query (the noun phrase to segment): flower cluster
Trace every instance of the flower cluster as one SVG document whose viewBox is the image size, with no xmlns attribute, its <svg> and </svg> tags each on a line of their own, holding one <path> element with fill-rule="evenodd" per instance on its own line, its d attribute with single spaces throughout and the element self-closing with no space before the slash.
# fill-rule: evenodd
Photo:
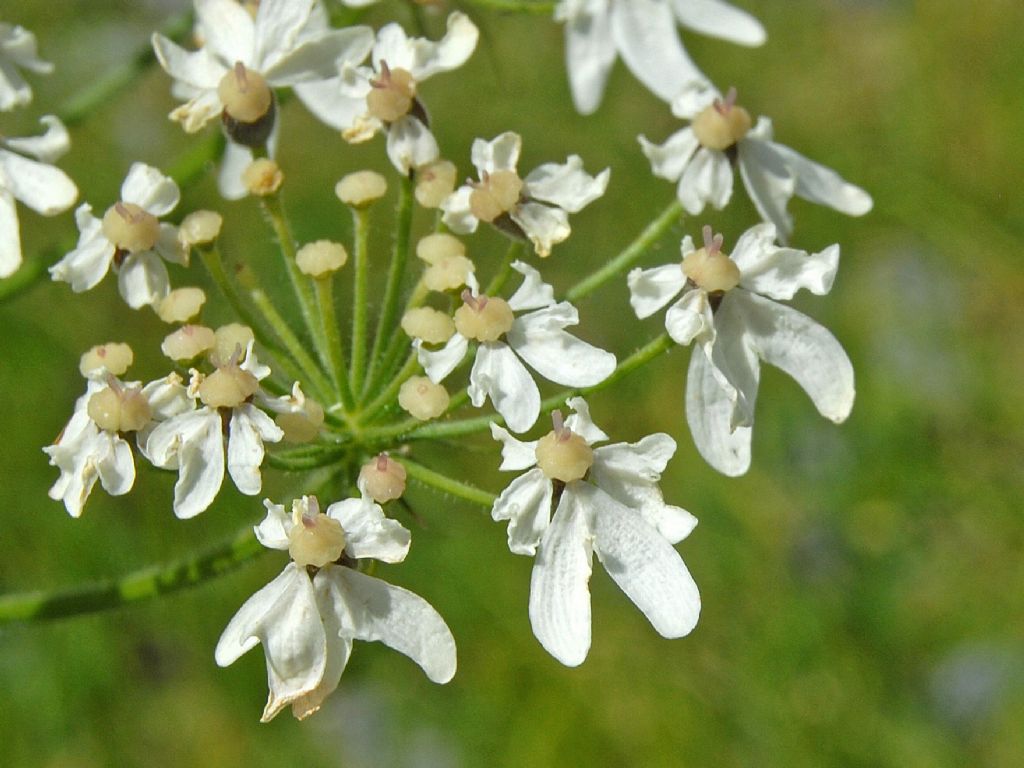
<svg viewBox="0 0 1024 768">
<path fill-rule="evenodd" d="M 411 532 L 393 518 L 409 480 L 490 507 L 493 521 L 505 522 L 511 552 L 534 557 L 529 603 L 530 624 L 538 641 L 557 661 L 572 667 L 585 661 L 591 642 L 590 580 L 594 556 L 663 638 L 681 638 L 696 628 L 702 602 L 677 547 L 697 526 L 694 515 L 665 501 L 659 483 L 677 444 L 664 432 L 617 443 L 595 425 L 583 394 L 611 384 L 671 346 L 663 337 L 622 357 L 568 331 L 582 322 L 574 300 L 618 276 L 638 319 L 665 310 L 667 338 L 691 350 L 684 409 L 698 451 L 714 469 L 732 477 L 748 471 L 761 360 L 780 368 L 800 383 L 822 415 L 837 423 L 848 417 L 854 400 L 853 366 L 834 335 L 784 303 L 802 289 L 827 295 L 838 270 L 838 244 L 814 254 L 785 245 L 795 234 L 787 204 L 794 195 L 857 216 L 872 208 L 867 193 L 773 139 L 772 127 L 714 89 L 680 44 L 677 25 L 743 45 L 761 45 L 766 33 L 754 18 L 721 0 L 561 0 L 554 17 L 564 24 L 571 94 L 580 113 L 596 111 L 616 56 L 687 125 L 660 145 L 639 137 L 654 174 L 677 183 L 677 201 L 639 239 L 560 297 L 539 266 L 571 237 L 569 217 L 603 198 L 611 171 L 590 175 L 576 153 L 520 175 L 521 136 L 511 130 L 473 142 L 467 160 L 477 175 L 460 185 L 457 164 L 433 130 L 421 84 L 468 64 L 481 38 L 476 24 L 461 10 L 450 14 L 438 39 L 410 36 L 397 24 L 336 28 L 319 0 L 195 0 L 194 50 L 154 33 L 152 47 L 180 103 L 169 116 L 191 135 L 218 121 L 227 139 L 218 176 L 220 193 L 259 208 L 282 257 L 276 267 L 231 255 L 231 232 L 221 235 L 222 213 L 205 210 L 174 219 L 183 191 L 171 176 L 140 160 L 131 164 L 117 199 L 97 217 L 87 202 L 75 211 L 79 240 L 48 272 L 76 293 L 92 289 L 112 270 L 129 308 L 148 307 L 173 328 L 159 346 L 170 363 L 151 381 L 123 379 L 135 358 L 129 345 L 113 341 L 90 349 L 79 362 L 85 386 L 61 435 L 45 451 L 60 474 L 49 493 L 77 519 L 97 482 L 113 497 L 133 490 L 138 453 L 153 470 L 174 473 L 173 514 L 189 520 L 212 507 L 227 475 L 244 496 L 262 496 L 266 463 L 303 479 L 290 513 L 267 498 L 265 520 L 252 527 L 261 545 L 290 555 L 282 573 L 244 602 L 222 634 L 214 655 L 222 667 L 262 643 L 269 677 L 265 721 L 289 706 L 298 719 L 314 713 L 339 683 L 355 640 L 380 641 L 413 659 L 433 682 L 446 683 L 456 672 L 455 640 L 441 615 L 420 596 L 367 573 L 369 559 L 398 565 L 410 550 Z M 346 241 L 297 242 L 283 195 L 295 182 L 275 149 L 289 138 L 281 124 L 286 89 L 339 135 L 336 152 L 384 133 L 380 164 L 397 172 L 358 171 L 341 178 L 334 190 L 352 220 Z M 45 117 L 43 137 L 0 140 L 0 278 L 22 262 L 14 199 L 47 216 L 68 210 L 78 196 L 74 183 L 51 163 L 70 146 L 68 133 L 55 117 Z M 755 223 L 727 250 L 725 237 L 704 226 L 701 247 L 683 236 L 680 261 L 647 269 L 636 265 L 679 217 L 729 204 L 736 167 L 763 222 Z M 420 462 L 436 440 L 488 433 L 500 444 L 501 470 L 523 472 L 495 495 Z M 17 68 L 46 73 L 29 32 L 0 23 L 0 110 L 27 103 L 31 93 Z M 392 258 L 374 283 L 369 234 L 387 197 L 397 197 Z M 491 259 L 481 221 L 512 241 L 502 262 Z M 219 294 L 208 297 L 191 275 L 199 262 Z M 549 413 L 554 428 L 541 436 L 526 435 Z M 328 493 L 339 500 L 322 511 L 317 499 Z M 334 287 L 351 275 L 342 303 Z M 228 311 L 239 321 L 212 326 Z M 346 0 L 358 9 L 373 0 Z"/>
</svg>

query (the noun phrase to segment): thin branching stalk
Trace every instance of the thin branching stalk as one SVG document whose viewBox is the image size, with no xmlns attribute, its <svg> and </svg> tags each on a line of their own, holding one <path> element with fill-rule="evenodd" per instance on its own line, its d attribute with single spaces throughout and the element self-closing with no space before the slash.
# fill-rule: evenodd
<svg viewBox="0 0 1024 768">
<path fill-rule="evenodd" d="M 353 257 L 354 265 L 354 285 L 353 289 L 351 357 L 349 376 L 352 393 L 361 393 L 365 376 L 368 278 L 368 261 L 369 215 L 366 208 L 354 208 L 353 213 L 354 235 Z"/>
<path fill-rule="evenodd" d="M 496 495 L 477 488 L 469 484 L 455 480 L 404 457 L 398 460 L 407 471 L 408 476 L 433 489 L 485 507 L 492 507 L 496 499 Z"/>
<path fill-rule="evenodd" d="M 343 344 L 335 308 L 333 285 L 335 276 L 333 273 L 314 280 L 315 290 L 331 365 L 332 376 L 337 386 L 341 403 L 346 412 L 352 412 L 354 400 L 348 379 Z"/>
</svg>

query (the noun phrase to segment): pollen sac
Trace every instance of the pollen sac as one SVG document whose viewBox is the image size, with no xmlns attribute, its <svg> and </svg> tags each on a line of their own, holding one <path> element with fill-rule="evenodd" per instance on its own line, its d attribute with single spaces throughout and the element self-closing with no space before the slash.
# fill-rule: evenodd
<svg viewBox="0 0 1024 768">
<path fill-rule="evenodd" d="M 417 307 L 409 310 L 402 316 L 401 325 L 404 332 L 412 338 L 417 338 L 429 344 L 443 344 L 451 338 L 455 331 L 455 324 L 450 316 L 443 312 L 429 307 Z"/>
<path fill-rule="evenodd" d="M 407 474 L 405 468 L 386 454 L 382 453 L 361 468 L 359 475 L 359 485 L 371 499 L 380 504 L 396 499 L 402 496 L 406 487 L 406 480 Z"/>
<path fill-rule="evenodd" d="M 130 346 L 124 343 L 109 342 L 105 344 L 94 346 L 81 356 L 79 369 L 82 375 L 86 377 L 102 369 L 115 376 L 121 376 L 133 362 L 133 352 Z"/>
<path fill-rule="evenodd" d="M 140 430 L 151 420 L 152 415 L 148 401 L 139 389 L 110 386 L 93 394 L 89 400 L 87 408 L 88 415 L 99 428 L 109 432 L 128 432 Z"/>
<path fill-rule="evenodd" d="M 217 88 L 218 96 L 227 115 L 234 120 L 242 123 L 253 124 L 267 115 L 273 102 L 273 95 L 266 81 L 260 73 L 246 68 L 241 62 L 237 62 L 233 68 L 223 76 Z"/>
<path fill-rule="evenodd" d="M 364 170 L 351 173 L 343 177 L 335 186 L 335 193 L 341 202 L 354 208 L 363 208 L 368 206 L 385 195 L 387 191 L 387 182 L 385 177 L 373 170 Z"/>
<path fill-rule="evenodd" d="M 700 288 L 710 293 L 730 291 L 739 284 L 741 273 L 735 262 L 730 259 L 728 255 L 720 250 L 710 250 L 706 248 L 702 248 L 687 254 L 682 263 L 682 272 Z"/>
<path fill-rule="evenodd" d="M 201 325 L 186 325 L 166 336 L 161 345 L 161 351 L 174 362 L 193 360 L 214 347 L 215 343 L 215 335 L 212 329 Z"/>
<path fill-rule="evenodd" d="M 208 244 L 218 237 L 222 226 L 223 220 L 221 215 L 213 211 L 205 210 L 198 210 L 189 214 L 184 218 L 179 226 L 178 233 L 179 242 L 185 247 Z"/>
<path fill-rule="evenodd" d="M 432 382 L 429 378 L 422 376 L 414 376 L 403 383 L 398 395 L 398 405 L 419 421 L 425 421 L 438 417 L 447 410 L 450 400 L 449 394 L 443 385 Z"/>
<path fill-rule="evenodd" d="M 167 323 L 180 323 L 187 322 L 198 314 L 206 300 L 205 292 L 201 288 L 195 287 L 184 287 L 173 290 L 156 305 L 156 311 L 161 320 Z"/>
<path fill-rule="evenodd" d="M 348 252 L 342 244 L 326 240 L 320 240 L 305 245 L 296 253 L 296 262 L 299 270 L 305 274 L 314 278 L 326 277 L 343 266 L 348 261 Z"/>
<path fill-rule="evenodd" d="M 320 568 L 341 559 L 346 543 L 345 534 L 340 522 L 324 514 L 318 513 L 314 515 L 302 515 L 288 533 L 289 553 L 297 565 L 304 567 L 310 566 Z"/>
<path fill-rule="evenodd" d="M 495 342 L 511 329 L 514 319 L 512 310 L 503 298 L 481 295 L 476 297 L 465 296 L 465 303 L 455 313 L 454 319 L 456 328 L 464 337 L 481 342 Z"/>
<path fill-rule="evenodd" d="M 212 374 L 204 378 L 198 389 L 199 396 L 204 405 L 214 408 L 233 408 L 241 405 L 254 395 L 258 389 L 258 381 L 254 375 L 242 369 L 237 364 L 229 364 L 219 368 Z"/>
<path fill-rule="evenodd" d="M 500 170 L 485 175 L 484 179 L 476 185 L 470 196 L 470 209 L 472 214 L 481 221 L 490 223 L 502 215 L 511 211 L 519 201 L 523 186 L 523 182 L 513 170 Z"/>
<path fill-rule="evenodd" d="M 456 185 L 457 167 L 450 161 L 442 159 L 424 165 L 417 169 L 414 193 L 417 202 L 425 208 L 438 208 L 449 195 L 454 191 Z"/>
<path fill-rule="evenodd" d="M 693 119 L 691 127 L 701 145 L 710 149 L 722 151 L 734 145 L 744 138 L 751 128 L 752 124 L 749 113 L 743 107 L 715 101 L 716 103 L 706 108 Z"/>
<path fill-rule="evenodd" d="M 159 222 L 156 217 L 134 203 L 118 202 L 106 211 L 102 220 L 102 233 L 117 249 L 133 253 L 137 253 L 150 250 L 155 246 L 160 234 Z"/>
<path fill-rule="evenodd" d="M 371 83 L 372 88 L 366 98 L 368 113 L 385 123 L 391 123 L 408 114 L 414 103 L 416 82 L 410 72 L 400 68 L 390 69 L 383 63 L 381 76 Z"/>
<path fill-rule="evenodd" d="M 538 441 L 536 449 L 537 465 L 548 478 L 566 483 L 582 479 L 593 463 L 593 451 L 583 438 L 567 429 L 551 431 Z"/>
</svg>

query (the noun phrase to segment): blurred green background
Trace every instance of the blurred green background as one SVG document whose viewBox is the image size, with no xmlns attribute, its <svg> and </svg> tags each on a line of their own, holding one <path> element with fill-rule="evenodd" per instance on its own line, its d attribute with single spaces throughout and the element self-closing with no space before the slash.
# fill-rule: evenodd
<svg viewBox="0 0 1024 768">
<path fill-rule="evenodd" d="M 312 720 L 257 723 L 266 692 L 263 655 L 256 649 L 225 671 L 213 665 L 213 646 L 240 602 L 280 571 L 284 559 L 275 552 L 194 590 L 96 615 L 0 628 L 0 764 L 7 766 L 705 766 L 1018 766 L 1024 764 L 1024 443 L 1024 202 L 1024 5 L 1017 0 L 743 0 L 769 30 L 768 45 L 754 51 L 687 34 L 689 51 L 720 86 L 736 85 L 749 111 L 773 116 L 778 140 L 837 170 L 875 195 L 875 211 L 858 220 L 794 200 L 797 245 L 810 250 L 841 242 L 843 263 L 832 295 L 795 301 L 843 341 L 858 372 L 858 403 L 841 428 L 822 420 L 792 380 L 769 368 L 763 377 L 751 472 L 738 480 L 719 476 L 696 455 L 681 413 L 687 350 L 677 350 L 592 401 L 593 417 L 617 440 L 667 430 L 680 444 L 662 484 L 668 499 L 695 512 L 701 524 L 680 547 L 705 601 L 698 630 L 682 641 L 661 639 L 597 566 L 592 583 L 595 645 L 581 669 L 566 669 L 545 654 L 531 635 L 526 611 L 531 561 L 508 554 L 504 531 L 483 510 L 412 487 L 414 547 L 407 561 L 380 574 L 423 595 L 445 616 L 459 642 L 459 673 L 449 686 L 433 686 L 410 661 L 378 644 L 359 644 L 339 689 Z M 134 345 L 139 379 L 164 374 L 157 343 L 167 329 L 149 313 L 127 310 L 110 279 L 85 297 L 44 280 L 0 305 L 4 438 L 0 444 L 0 592 L 74 585 L 182 556 L 261 518 L 261 504 L 230 489 L 199 519 L 179 523 L 170 513 L 173 476 L 143 469 L 132 494 L 115 500 L 96 489 L 81 520 L 71 520 L 45 493 L 57 475 L 40 451 L 62 428 L 82 387 L 77 357 L 92 344 L 119 338 Z M 568 98 L 560 28 L 549 19 L 472 11 L 484 34 L 470 64 L 421 88 L 443 149 L 467 174 L 471 139 L 514 129 L 524 136 L 523 170 L 579 152 L 591 171 L 612 167 L 610 192 L 573 220 L 574 236 L 544 264 L 546 277 L 561 289 L 615 253 L 673 198 L 673 185 L 652 177 L 635 136 L 661 141 L 680 124 L 618 64 L 603 107 L 590 119 L 574 115 Z M 0 132 L 16 136 L 144 45 L 150 32 L 186 3 L 20 0 L 4 4 L 3 18 L 33 29 L 57 73 L 32 79 L 37 98 L 30 109 L 0 116 Z M 74 131 L 72 153 L 61 163 L 99 211 L 110 204 L 132 160 L 165 166 L 194 141 L 165 119 L 172 105 L 166 75 L 154 68 Z M 314 121 L 295 100 L 285 106 L 281 159 L 299 238 L 347 237 L 349 220 L 330 190 L 343 173 L 361 167 L 385 168 L 382 139 L 353 149 Z M 582 335 L 624 355 L 660 331 L 660 318 L 635 322 L 622 280 L 581 302 Z M 251 202 L 221 204 L 208 173 L 184 197 L 173 219 L 197 207 L 219 207 L 227 216 L 224 247 L 235 260 L 270 258 L 272 247 Z M 678 237 L 708 221 L 732 240 L 756 218 L 739 188 L 732 208 L 677 227 L 642 263 L 650 266 L 678 257 Z M 495 492 L 503 488 L 495 446 L 480 438 L 437 453 L 435 467 L 456 456 L 462 477 Z M 21 207 L 26 255 L 75 240 L 72 216 L 43 220 Z M 468 242 L 481 264 L 494 263 L 506 243 L 483 230 Z M 267 472 L 266 493 L 280 500 L 302 491 L 300 478 Z M 397 0 L 369 10 L 370 24 L 415 17 Z M 434 38 L 443 30 L 443 16 L 420 12 Z M 376 238 L 386 246 L 389 216 L 378 215 Z M 228 317 L 214 306 L 210 323 Z"/>
</svg>

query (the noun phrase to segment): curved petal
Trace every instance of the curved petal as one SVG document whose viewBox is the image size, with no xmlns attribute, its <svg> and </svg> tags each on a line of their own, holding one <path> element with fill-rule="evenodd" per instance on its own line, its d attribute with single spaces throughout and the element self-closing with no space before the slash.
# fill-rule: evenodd
<svg viewBox="0 0 1024 768">
<path fill-rule="evenodd" d="M 2 141 L 7 147 L 20 153 L 30 155 L 41 162 L 49 164 L 53 163 L 70 150 L 70 137 L 68 131 L 58 117 L 51 115 L 45 115 L 40 118 L 40 122 L 46 127 L 46 131 L 42 136 L 20 137 L 7 138 Z"/>
<path fill-rule="evenodd" d="M 747 290 L 778 300 L 791 299 L 802 287 L 818 295 L 824 295 L 830 290 L 838 268 L 839 246 L 833 245 L 816 254 L 789 248 L 781 248 L 774 245 L 775 227 L 769 223 L 763 223 L 748 230 L 741 236 L 730 256 L 740 269 L 741 274 L 740 285 Z"/>
<path fill-rule="evenodd" d="M 541 541 L 532 573 L 529 603 L 529 614 L 533 631 L 542 646 L 556 659 L 567 666 L 576 667 L 586 659 L 591 643 L 591 611 L 589 581 L 592 571 L 592 537 L 585 518 L 585 511 L 575 495 L 580 482 L 566 486 L 552 520 Z"/>
<path fill-rule="evenodd" d="M 479 173 L 492 173 L 498 170 L 515 170 L 517 165 L 521 149 L 521 137 L 513 132 L 504 132 L 491 141 L 480 139 L 475 139 L 471 148 L 471 160 Z"/>
<path fill-rule="evenodd" d="M 846 181 L 837 172 L 810 160 L 788 147 L 777 143 L 771 143 L 771 147 L 784 164 L 789 168 L 796 180 L 795 195 L 814 203 L 827 206 L 852 216 L 863 216 L 873 208 L 872 197 L 864 190 Z"/>
<path fill-rule="evenodd" d="M 410 547 L 411 533 L 397 521 L 386 517 L 381 507 L 366 496 L 358 498 L 349 498 L 330 505 L 325 513 L 340 523 L 346 535 L 345 552 L 355 559 L 372 558 L 389 563 L 396 563 L 404 560 Z"/>
<path fill-rule="evenodd" d="M 686 84 L 671 102 L 671 110 L 674 115 L 681 118 L 691 120 L 707 107 L 713 104 L 715 100 L 722 98 L 722 94 L 707 80 L 696 80 Z"/>
<path fill-rule="evenodd" d="M 738 144 L 738 153 L 740 173 L 749 196 L 764 221 L 774 224 L 777 231 L 777 238 L 780 243 L 787 243 L 792 233 L 793 221 L 786 207 L 795 190 L 795 181 L 791 172 L 774 150 L 773 145 L 752 135 L 760 128 L 764 129 L 763 119 L 754 130 Z"/>
<path fill-rule="evenodd" d="M 528 430 L 536 421 L 540 411 L 540 395 L 534 380 L 513 351 L 504 343 L 484 343 L 479 346 L 470 375 L 470 383 L 467 391 L 474 406 L 481 407 L 488 396 L 511 431 L 518 433 Z"/>
<path fill-rule="evenodd" d="M 692 351 L 687 377 L 686 394 L 686 411 L 687 419 L 697 450 L 714 469 L 728 476 L 740 476 L 748 470 L 750 465 L 751 426 L 731 426 L 734 405 L 730 392 L 723 388 L 716 377 L 712 366 L 701 348 Z"/>
<path fill-rule="evenodd" d="M 53 216 L 66 210 L 72 206 L 77 198 L 78 192 L 76 185 L 62 170 L 46 163 L 22 157 L 14 153 L 0 149 L 0 186 L 31 209 L 44 216 Z"/>
<path fill-rule="evenodd" d="M 410 658 L 421 667 L 431 681 L 442 684 L 452 680 L 457 664 L 455 640 L 444 620 L 430 604 L 414 593 L 381 580 L 344 567 L 328 566 L 319 573 L 317 578 L 328 581 L 335 605 L 345 604 L 346 611 L 339 616 L 342 633 L 363 641 L 379 641 Z"/>
<path fill-rule="evenodd" d="M 697 32 L 747 46 L 760 46 L 766 41 L 766 34 L 762 25 L 751 15 L 721 0 L 673 0 L 673 6 L 677 17 L 682 25 Z"/>
<path fill-rule="evenodd" d="M 199 91 L 185 103 L 172 110 L 169 115 L 170 119 L 180 123 L 183 129 L 188 133 L 196 133 L 211 121 L 221 115 L 223 108 L 216 88 Z"/>
<path fill-rule="evenodd" d="M 206 510 L 215 498 L 223 481 L 224 471 L 224 450 L 221 420 L 218 412 L 203 408 L 194 412 L 177 417 L 157 427 L 148 443 L 149 451 L 157 461 L 172 451 L 176 454 L 179 468 L 179 478 L 175 486 L 174 509 L 175 515 L 181 519 L 191 518 Z M 164 447 L 164 430 L 169 433 L 169 446 Z"/>
<path fill-rule="evenodd" d="M 527 363 L 548 380 L 568 386 L 591 386 L 604 380 L 614 371 L 616 364 L 615 355 L 589 344 L 562 330 L 566 326 L 578 324 L 578 315 L 574 307 L 566 301 L 532 312 L 515 319 L 505 338 L 509 346 Z"/>
<path fill-rule="evenodd" d="M 581 482 L 577 490 L 581 504 L 587 505 L 593 529 L 593 548 L 606 571 L 630 599 L 644 614 L 658 633 L 667 638 L 677 638 L 689 634 L 696 625 L 700 610 L 699 592 L 680 556 L 668 541 L 637 512 L 620 504 L 598 488 Z"/>
<path fill-rule="evenodd" d="M 593 421 L 591 417 L 588 404 L 584 398 L 578 396 L 568 398 L 567 405 L 574 411 L 565 421 L 565 425 L 574 433 L 582 437 L 589 446 L 609 439 L 607 434 L 602 431 Z"/>
<path fill-rule="evenodd" d="M 253 31 L 253 52 L 252 65 L 265 74 L 281 57 L 294 48 L 303 28 L 309 20 L 314 4 L 310 2 L 297 2 L 293 0 L 261 0 L 254 20 Z"/>
<path fill-rule="evenodd" d="M 443 213 L 442 220 L 447 227 L 457 234 L 467 234 L 475 232 L 479 224 L 479 220 L 471 213 L 470 199 L 473 189 L 465 185 L 458 188 L 443 201 L 441 207 Z"/>
<path fill-rule="evenodd" d="M 255 22 L 244 7 L 233 0 L 194 0 L 195 9 L 200 30 L 206 48 L 227 66 L 231 67 L 239 61 L 248 66 L 255 66 Z M 287 3 L 292 0 L 283 0 Z"/>
<path fill-rule="evenodd" d="M 262 485 L 260 467 L 264 457 L 264 442 L 277 442 L 283 438 L 284 433 L 266 413 L 250 403 L 246 403 L 233 409 L 229 427 L 227 458 L 228 471 L 238 490 L 245 495 L 255 495 L 260 492 Z"/>
<path fill-rule="evenodd" d="M 707 292 L 697 287 L 686 292 L 666 313 L 665 324 L 666 329 L 671 338 L 682 346 L 688 345 L 696 339 L 703 343 L 713 343 L 716 337 L 714 318 Z"/>
<path fill-rule="evenodd" d="M 103 433 L 103 437 L 108 441 L 107 451 L 97 460 L 96 467 L 103 489 L 112 496 L 124 495 L 130 491 L 133 486 L 136 474 L 133 455 L 129 444 L 122 438 L 115 434 Z"/>
<path fill-rule="evenodd" d="M 675 182 L 680 179 L 700 145 L 691 127 L 688 126 L 673 134 L 661 145 L 653 144 L 642 135 L 638 137 L 643 152 L 651 163 L 652 173 L 656 176 Z"/>
<path fill-rule="evenodd" d="M 562 209 L 531 202 L 526 202 L 519 205 L 510 212 L 511 219 L 519 225 L 525 235 L 530 239 L 538 256 L 546 259 L 554 245 L 567 239 L 571 232 L 568 222 L 568 214 Z"/>
<path fill-rule="evenodd" d="M 733 400 L 734 406 L 731 422 L 732 427 L 752 424 L 760 371 L 757 355 L 750 344 L 743 298 L 752 295 L 742 289 L 734 289 L 724 296 L 714 317 L 716 333 L 712 339 L 703 343 L 702 348 L 713 366 L 712 372 Z"/>
<path fill-rule="evenodd" d="M 609 13 L 604 9 L 582 6 L 579 11 L 566 19 L 565 36 L 565 59 L 574 104 L 578 112 L 585 115 L 592 114 L 600 104 L 610 70 L 616 58 L 615 44 L 612 36 Z"/>
<path fill-rule="evenodd" d="M 525 177 L 523 195 L 553 204 L 570 213 L 575 213 L 603 195 L 607 187 L 610 176 L 610 169 L 606 169 L 594 177 L 584 171 L 582 159 L 577 155 L 570 155 L 564 164 L 546 163 L 533 170 Z"/>
<path fill-rule="evenodd" d="M 533 467 L 536 463 L 536 449 L 537 441 L 521 441 L 514 437 L 503 426 L 493 423 L 490 426 L 492 438 L 502 443 L 502 463 L 498 470 L 505 471 L 518 471 Z"/>
<path fill-rule="evenodd" d="M 508 520 L 508 545 L 511 552 L 521 555 L 535 555 L 537 547 L 550 521 L 553 492 L 553 484 L 540 469 L 535 467 L 512 481 L 502 492 L 493 504 L 491 515 L 496 522 Z"/>
<path fill-rule="evenodd" d="M 416 117 L 410 115 L 401 118 L 388 126 L 387 133 L 386 151 L 392 164 L 400 173 L 407 175 L 413 170 L 436 160 L 440 154 L 439 147 L 431 131 Z"/>
<path fill-rule="evenodd" d="M 553 286 L 543 281 L 539 271 L 522 261 L 516 261 L 511 264 L 512 269 L 520 273 L 524 278 L 523 282 L 513 295 L 508 300 L 509 307 L 516 312 L 536 309 L 549 306 L 555 303 Z"/>
<path fill-rule="evenodd" d="M 413 345 L 416 350 L 417 358 L 429 379 L 436 384 L 444 380 L 459 364 L 465 357 L 468 350 L 468 340 L 460 334 L 456 333 L 448 341 L 444 347 L 438 350 L 431 350 L 424 348 L 420 339 L 413 340 Z"/>
<path fill-rule="evenodd" d="M 228 141 L 225 146 L 217 181 L 219 194 L 227 200 L 240 200 L 248 195 L 249 191 L 242 179 L 244 172 L 254 160 L 254 155 L 250 148 Z"/>
<path fill-rule="evenodd" d="M 649 269 L 635 268 L 628 273 L 627 281 L 630 292 L 630 303 L 638 318 L 642 319 L 651 316 L 669 303 L 685 286 L 687 279 L 681 268 L 681 264 L 677 262 Z"/>
<path fill-rule="evenodd" d="M 725 207 L 731 198 L 733 183 L 733 171 L 730 163 L 724 152 L 701 148 L 694 155 L 691 161 L 686 167 L 678 183 L 677 192 L 678 198 L 690 215 L 696 215 L 703 211 L 705 205 L 709 203 L 719 210 Z"/>
<path fill-rule="evenodd" d="M 156 57 L 162 68 L 175 80 L 197 90 L 207 90 L 216 89 L 227 70 L 225 64 L 216 60 L 206 48 L 193 52 L 187 51 L 159 33 L 153 33 L 151 40 Z"/>
<path fill-rule="evenodd" d="M 70 283 L 72 290 L 76 292 L 83 292 L 97 285 L 108 272 L 116 249 L 102 233 L 101 221 L 91 215 L 91 207 L 85 203 L 76 210 L 76 221 L 81 233 L 76 248 L 64 256 L 61 261 L 49 268 L 52 279 Z"/>
<path fill-rule="evenodd" d="M 463 13 L 457 11 L 450 14 L 447 20 L 446 35 L 437 43 L 420 38 L 411 39 L 410 44 L 412 56 L 408 70 L 419 83 L 438 73 L 452 70 L 464 64 L 475 50 L 479 35 L 479 31 L 473 22 Z"/>
<path fill-rule="evenodd" d="M 291 86 L 299 83 L 321 80 L 335 77 L 343 67 L 357 64 L 365 58 L 373 43 L 373 32 L 369 27 L 360 26 L 334 30 L 321 36 L 304 41 L 278 58 L 264 73 L 269 83 L 276 87 Z"/>
<path fill-rule="evenodd" d="M 350 657 L 353 643 L 351 637 L 345 636 L 340 617 L 346 609 L 338 606 L 335 596 L 335 590 L 331 588 L 330 579 L 322 578 L 319 572 L 312 582 L 318 609 L 325 634 L 326 646 L 326 655 L 323 675 L 318 686 L 291 701 L 293 715 L 300 721 L 318 711 L 326 697 L 336 689 Z"/>
<path fill-rule="evenodd" d="M 0 278 L 7 278 L 19 268 L 22 262 L 21 244 L 18 219 L 14 198 L 0 186 Z"/>
<path fill-rule="evenodd" d="M 266 498 L 263 502 L 267 512 L 266 516 L 260 524 L 254 527 L 254 532 L 259 542 L 267 548 L 279 550 L 289 550 L 289 532 L 294 525 L 291 517 L 282 505 L 275 504 Z"/>
<path fill-rule="evenodd" d="M 175 208 L 180 200 L 180 192 L 175 182 L 156 168 L 136 161 L 131 167 L 121 187 L 121 201 L 138 205 L 152 215 L 159 217 L 164 216 Z"/>
<path fill-rule="evenodd" d="M 126 303 L 135 310 L 148 305 L 154 305 L 160 301 L 169 293 L 170 283 L 168 274 L 162 259 L 153 251 L 127 255 L 118 272 L 118 280 L 119 290 Z"/>
<path fill-rule="evenodd" d="M 338 77 L 329 79 L 298 83 L 293 86 L 294 92 L 310 112 L 322 122 L 338 131 L 354 127 L 358 118 L 366 114 L 367 107 L 365 97 L 354 97 L 342 91 Z"/>
</svg>

